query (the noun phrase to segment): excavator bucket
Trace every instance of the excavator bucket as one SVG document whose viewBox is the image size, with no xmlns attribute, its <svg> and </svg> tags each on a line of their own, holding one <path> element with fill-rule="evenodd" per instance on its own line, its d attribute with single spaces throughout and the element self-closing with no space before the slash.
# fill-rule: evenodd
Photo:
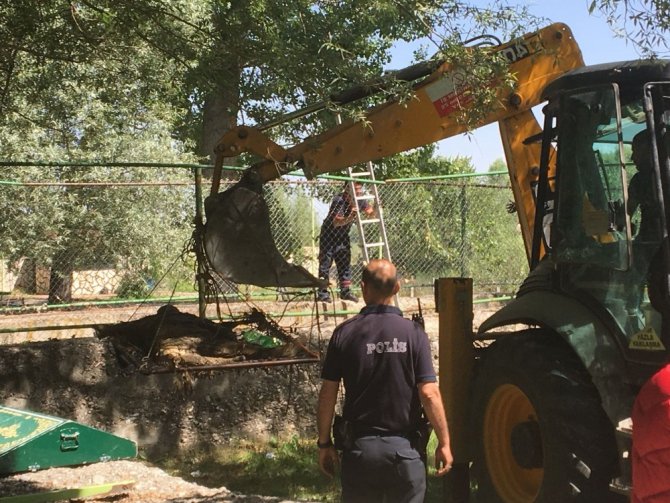
<svg viewBox="0 0 670 503">
<path fill-rule="evenodd" d="M 210 266 L 223 278 L 239 284 L 249 284 L 267 287 L 326 287 L 328 282 L 316 278 L 301 266 L 288 263 L 282 256 L 275 245 L 271 230 L 269 210 L 262 194 L 262 183 L 258 180 L 253 171 L 247 171 L 239 182 L 224 192 L 212 194 L 205 199 L 205 210 L 206 218 L 204 242 L 205 250 Z"/>
</svg>

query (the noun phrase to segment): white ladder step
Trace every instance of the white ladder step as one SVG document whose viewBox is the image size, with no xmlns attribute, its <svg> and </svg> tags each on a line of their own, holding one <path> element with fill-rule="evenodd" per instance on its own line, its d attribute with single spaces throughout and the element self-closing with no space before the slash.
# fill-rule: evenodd
<svg viewBox="0 0 670 503">
<path fill-rule="evenodd" d="M 371 201 L 374 206 L 375 215 L 365 215 L 362 211 L 357 212 L 357 221 L 363 255 L 366 262 L 373 258 L 371 254 L 378 255 L 379 258 L 384 257 L 391 261 L 391 255 L 388 244 L 388 239 L 384 222 L 382 210 L 372 162 L 367 162 L 367 171 L 354 171 L 351 167 L 347 170 L 350 177 L 356 180 L 355 182 L 369 183 L 371 185 L 365 189 L 368 193 L 357 196 L 354 189 L 354 181 L 350 186 L 350 193 L 357 203 L 361 201 Z M 379 236 L 374 236 L 382 241 L 372 243 L 366 242 L 366 232 L 364 228 L 366 224 L 377 224 L 379 231 Z M 397 295 L 394 295 L 394 303 L 398 308 L 399 304 Z M 378 251 L 368 251 L 371 249 L 377 249 Z M 368 216 L 373 216 L 373 218 L 365 218 Z"/>
</svg>

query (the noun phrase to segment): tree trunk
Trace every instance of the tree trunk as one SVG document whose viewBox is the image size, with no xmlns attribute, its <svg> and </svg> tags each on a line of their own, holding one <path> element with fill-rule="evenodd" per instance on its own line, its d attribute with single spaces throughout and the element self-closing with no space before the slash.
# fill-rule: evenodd
<svg viewBox="0 0 670 503">
<path fill-rule="evenodd" d="M 215 148 L 223 134 L 236 125 L 239 108 L 240 93 L 239 76 L 241 71 L 238 64 L 234 62 L 229 62 L 221 65 L 218 72 L 211 72 L 226 80 L 218 82 L 214 90 L 206 96 L 203 111 L 203 120 L 199 150 L 200 155 L 209 159 L 213 163 L 215 159 Z M 224 160 L 224 165 L 229 163 Z"/>
<path fill-rule="evenodd" d="M 22 289 L 25 293 L 33 294 L 37 294 L 37 282 L 36 280 L 37 268 L 35 259 L 31 258 L 26 258 L 19 261 L 20 266 L 17 275 L 17 279 L 14 287 Z"/>
<path fill-rule="evenodd" d="M 215 157 L 214 147 L 215 148 L 223 134 L 236 124 L 236 119 L 230 110 L 230 103 L 223 94 L 212 94 L 205 99 L 203 114 L 203 126 L 200 145 L 200 154 L 209 158 L 213 164 Z"/>
<path fill-rule="evenodd" d="M 48 304 L 58 304 L 71 302 L 72 298 L 72 279 L 73 267 L 71 261 L 71 255 L 65 251 L 54 254 L 50 274 Z"/>
</svg>

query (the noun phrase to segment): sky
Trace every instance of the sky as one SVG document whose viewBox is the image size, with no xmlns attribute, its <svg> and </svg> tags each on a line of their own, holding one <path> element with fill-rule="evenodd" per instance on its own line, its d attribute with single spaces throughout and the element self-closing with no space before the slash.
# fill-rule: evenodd
<svg viewBox="0 0 670 503">
<path fill-rule="evenodd" d="M 532 14 L 547 19 L 546 26 L 552 22 L 562 22 L 568 25 L 581 49 L 584 61 L 587 65 L 638 58 L 638 54 L 631 43 L 616 37 L 603 16 L 598 13 L 589 15 L 588 8 L 590 0 L 537 0 L 525 2 Z M 493 161 L 500 158 L 504 159 L 497 123 L 480 128 L 468 136 L 461 135 L 438 142 L 438 155 L 453 157 L 458 155 L 470 157 L 477 172 L 486 172 Z M 396 47 L 389 68 L 402 68 L 412 63 L 411 47 Z"/>
</svg>

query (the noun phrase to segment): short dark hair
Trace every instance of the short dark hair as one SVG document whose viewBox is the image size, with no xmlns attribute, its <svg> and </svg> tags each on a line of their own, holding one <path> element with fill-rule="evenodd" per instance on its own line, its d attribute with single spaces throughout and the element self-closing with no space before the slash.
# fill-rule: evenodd
<svg viewBox="0 0 670 503">
<path fill-rule="evenodd" d="M 367 267 L 363 269 L 362 276 L 362 280 L 365 284 L 371 286 L 376 292 L 388 298 L 394 294 L 394 289 L 398 281 L 397 274 L 389 277 L 383 277 L 370 270 Z"/>
<path fill-rule="evenodd" d="M 648 129 L 644 129 L 635 134 L 634 136 L 631 143 L 635 143 L 641 141 L 649 141 L 651 137 L 650 131 Z"/>
</svg>

